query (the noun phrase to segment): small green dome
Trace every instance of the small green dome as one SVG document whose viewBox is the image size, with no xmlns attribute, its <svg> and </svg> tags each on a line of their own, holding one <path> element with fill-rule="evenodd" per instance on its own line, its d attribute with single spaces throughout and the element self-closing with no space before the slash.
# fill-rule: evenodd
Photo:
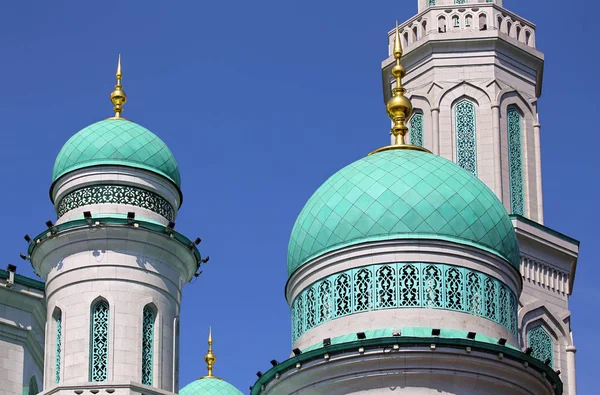
<svg viewBox="0 0 600 395">
<path fill-rule="evenodd" d="M 170 150 L 160 138 L 147 129 L 133 122 L 126 120 L 106 119 L 88 126 L 78 132 L 69 139 L 62 148 L 55 161 L 53 172 L 53 182 L 66 173 L 86 167 L 101 165 L 115 165 L 128 166 L 148 170 L 159 174 L 167 178 L 180 187 L 181 183 L 179 169 L 174 157 Z"/>
<path fill-rule="evenodd" d="M 397 239 L 440 239 L 473 246 L 488 251 L 506 259 L 515 267 L 519 268 L 519 249 L 514 229 L 505 208 L 491 190 L 480 180 L 454 163 L 436 155 L 416 150 L 390 150 L 367 156 L 343 168 L 327 180 L 309 199 L 295 222 L 289 244 L 287 262 L 289 275 L 308 261 L 329 251 L 364 242 Z"/>
<path fill-rule="evenodd" d="M 241 391 L 240 391 L 232 385 L 219 378 L 209 378 L 203 377 L 183 387 L 179 392 L 180 395 L 243 395 Z"/>
</svg>

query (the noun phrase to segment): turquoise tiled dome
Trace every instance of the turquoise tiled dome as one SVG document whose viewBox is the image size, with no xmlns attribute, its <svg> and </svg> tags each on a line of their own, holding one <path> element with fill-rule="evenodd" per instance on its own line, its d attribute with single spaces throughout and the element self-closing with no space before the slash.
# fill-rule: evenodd
<svg viewBox="0 0 600 395">
<path fill-rule="evenodd" d="M 179 392 L 180 395 L 242 395 L 242 392 L 240 391 L 232 385 L 221 379 L 217 378 L 201 378 L 182 388 Z"/>
<path fill-rule="evenodd" d="M 289 275 L 306 262 L 322 254 L 350 245 L 371 241 L 397 239 L 440 239 L 477 247 L 503 257 L 518 269 L 519 251 L 515 232 L 506 210 L 491 190 L 480 180 L 454 163 L 438 156 L 426 152 L 411 150 L 392 150 L 375 154 L 359 160 L 340 170 L 326 181 L 307 202 L 297 219 L 293 229 L 288 248 L 288 271 Z"/>
<path fill-rule="evenodd" d="M 53 172 L 53 182 L 66 173 L 82 168 L 99 165 L 118 165 L 136 167 L 157 173 L 167 178 L 180 187 L 181 182 L 178 166 L 173 155 L 170 150 L 160 138 L 147 129 L 131 121 L 124 120 L 106 119 L 86 127 L 71 137 L 62 148 L 55 161 Z"/>
</svg>

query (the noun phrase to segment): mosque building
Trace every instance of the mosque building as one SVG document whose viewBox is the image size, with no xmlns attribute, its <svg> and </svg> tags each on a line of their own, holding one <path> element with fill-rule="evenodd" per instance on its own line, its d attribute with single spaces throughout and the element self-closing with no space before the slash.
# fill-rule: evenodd
<svg viewBox="0 0 600 395">
<path fill-rule="evenodd" d="M 284 288 L 292 322 L 290 355 L 283 361 L 272 361 L 249 390 L 252 395 L 325 394 L 539 394 L 576 395 L 575 354 L 568 301 L 573 289 L 579 242 L 544 225 L 537 99 L 541 96 L 544 55 L 536 49 L 535 25 L 504 8 L 501 0 L 418 0 L 418 14 L 388 33 L 389 55 L 382 63 L 383 96 L 391 123 L 391 142 L 339 170 L 314 192 L 300 213 L 291 232 L 287 259 L 288 281 Z M 119 58 L 112 100 L 114 116 L 81 129 L 66 142 L 56 158 L 49 193 L 58 217 L 35 237 L 25 236 L 29 250 L 23 254 L 43 281 L 23 277 L 12 264 L 0 274 L 0 394 L 57 394 L 238 395 L 242 392 L 213 373 L 216 357 L 209 331 L 206 375 L 186 385 L 179 384 L 179 319 L 182 290 L 207 260 L 198 251 L 199 238 L 190 239 L 175 230 L 175 221 L 183 198 L 178 164 L 168 147 L 151 131 L 121 116 L 126 97 Z"/>
</svg>

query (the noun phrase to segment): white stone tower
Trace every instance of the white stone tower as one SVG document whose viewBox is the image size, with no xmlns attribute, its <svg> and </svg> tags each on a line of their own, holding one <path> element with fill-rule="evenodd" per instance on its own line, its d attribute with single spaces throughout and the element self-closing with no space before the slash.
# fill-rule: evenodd
<svg viewBox="0 0 600 395">
<path fill-rule="evenodd" d="M 400 62 L 402 33 L 397 26 L 392 44 L 392 62 L 384 72 L 394 76 L 386 106 L 392 122 L 392 144 L 376 150 L 334 174 L 311 197 L 296 220 L 289 243 L 286 294 L 292 317 L 292 356 L 283 362 L 272 361 L 273 367 L 264 374 L 260 372 L 251 394 L 376 394 L 395 393 L 418 394 L 563 394 L 565 389 L 551 358 L 540 359 L 544 350 L 534 338 L 532 349 L 526 350 L 521 347 L 519 299 L 523 291 L 519 248 L 521 223 L 532 227 L 535 222 L 520 216 L 511 218 L 492 189 L 476 176 L 476 162 L 455 163 L 419 145 L 419 135 L 405 137 L 413 108 L 402 82 L 407 72 Z M 465 111 L 478 113 L 472 102 L 466 102 Z M 532 330 L 546 329 L 538 320 Z M 476 153 L 478 149 L 475 141 L 468 148 Z M 548 332 L 532 332 L 540 339 Z M 475 126 L 470 125 L 471 134 L 475 134 Z M 541 233 L 547 229 L 539 225 Z"/>
<path fill-rule="evenodd" d="M 61 150 L 55 162 L 50 196 L 59 217 L 55 223 L 48 221 L 46 230 L 31 241 L 28 254 L 34 268 L 46 283 L 47 313 L 43 390 L 44 394 L 102 393 L 119 394 L 161 394 L 178 391 L 178 354 L 179 316 L 182 288 L 197 271 L 202 260 L 196 246 L 200 240 L 191 241 L 174 230 L 176 216 L 182 201 L 179 170 L 171 151 L 155 134 L 120 116 L 127 97 L 121 85 L 121 68 L 119 60 L 115 90 L 111 94 L 116 116 L 88 126 L 71 137 Z"/>
<path fill-rule="evenodd" d="M 407 70 L 405 86 L 415 109 L 409 122 L 411 143 L 429 148 L 434 153 L 453 161 L 479 177 L 500 199 L 509 213 L 518 236 L 520 251 L 520 269 L 524 286 L 520 299 L 519 320 L 519 344 L 524 349 L 532 345 L 535 355 L 545 360 L 549 358 L 553 367 L 561 371 L 566 393 L 575 394 L 575 348 L 570 327 L 570 312 L 568 308 L 568 297 L 572 291 L 580 242 L 544 226 L 540 146 L 540 128 L 537 99 L 541 96 L 544 56 L 536 47 L 536 28 L 534 24 L 502 7 L 502 0 L 418 0 L 418 13 L 400 26 L 404 50 L 403 63 Z M 392 76 L 394 31 L 389 31 L 389 57 L 382 63 L 385 100 L 389 99 L 393 80 Z"/>
</svg>

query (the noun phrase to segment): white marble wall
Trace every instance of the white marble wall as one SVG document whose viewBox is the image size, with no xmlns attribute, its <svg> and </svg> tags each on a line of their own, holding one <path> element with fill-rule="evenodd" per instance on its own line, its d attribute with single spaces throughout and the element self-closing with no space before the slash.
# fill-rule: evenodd
<svg viewBox="0 0 600 395">
<path fill-rule="evenodd" d="M 579 245 L 570 239 L 554 234 L 550 229 L 537 227 L 517 219 L 513 219 L 513 224 L 517 231 L 521 255 L 521 274 L 523 281 L 523 291 L 520 298 L 519 321 L 520 337 L 519 341 L 523 348 L 527 347 L 527 333 L 529 329 L 541 325 L 552 338 L 554 345 L 554 368 L 561 371 L 561 379 L 564 384 L 564 395 L 576 395 L 576 382 L 575 359 L 576 348 L 570 324 L 571 316 L 569 308 L 569 297 L 573 290 L 573 277 L 575 273 L 578 255 Z"/>
<path fill-rule="evenodd" d="M 142 367 L 142 313 L 145 305 L 150 304 L 157 310 L 157 319 L 154 333 L 154 362 L 152 387 L 166 391 L 175 391 L 174 373 L 174 322 L 179 313 L 182 288 L 192 277 L 196 269 L 196 263 L 189 248 L 177 242 L 168 236 L 129 225 L 113 226 L 93 226 L 60 232 L 37 245 L 31 257 L 33 265 L 46 281 L 47 315 L 49 323 L 57 308 L 62 312 L 63 326 L 63 351 L 60 383 L 54 383 L 55 339 L 54 327 L 50 326 L 46 348 L 47 363 L 46 368 L 45 391 L 50 394 L 63 386 L 99 388 L 132 382 L 141 383 Z M 103 383 L 90 383 L 90 334 L 91 306 L 102 297 L 109 303 L 108 380 Z"/>
<path fill-rule="evenodd" d="M 31 378 L 37 382 L 38 388 L 42 389 L 43 368 L 44 362 L 43 358 L 45 305 L 43 297 L 43 291 L 18 284 L 9 284 L 4 280 L 0 280 L 0 394 L 27 395 Z"/>
</svg>

